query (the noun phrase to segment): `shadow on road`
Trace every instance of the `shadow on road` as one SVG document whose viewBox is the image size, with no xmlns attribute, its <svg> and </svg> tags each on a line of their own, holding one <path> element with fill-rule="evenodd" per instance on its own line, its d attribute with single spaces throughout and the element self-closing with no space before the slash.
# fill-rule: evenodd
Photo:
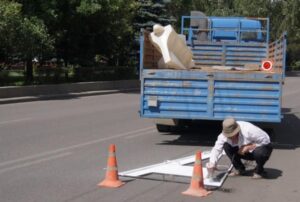
<svg viewBox="0 0 300 202">
<path fill-rule="evenodd" d="M 180 135 L 177 139 L 165 141 L 159 144 L 166 145 L 190 145 L 213 146 L 215 141 L 217 138 L 222 129 L 222 122 L 220 121 L 196 121 L 198 122 L 194 122 L 188 126 L 180 127 L 174 127 L 170 133 L 160 133 L 163 135 Z"/>
<path fill-rule="evenodd" d="M 274 145 L 275 150 L 276 149 L 295 149 L 299 147 L 300 147 L 300 137 L 299 133 L 300 129 L 300 112 L 292 111 L 291 109 L 285 108 L 282 111 L 284 117 L 283 118 L 281 123 L 275 124 L 271 124 L 267 126 L 262 125 L 262 127 L 267 127 L 266 131 L 268 132 Z"/>
<path fill-rule="evenodd" d="M 273 179 L 276 179 L 282 176 L 282 171 L 277 169 L 271 168 L 265 168 L 265 170 L 267 174 L 268 175 L 264 178 L 267 179 L 271 179 L 269 180 Z"/>
<path fill-rule="evenodd" d="M 173 128 L 170 133 L 160 133 L 163 135 L 180 135 L 176 139 L 164 141 L 158 144 L 167 145 L 190 145 L 213 146 L 219 134 L 222 130 L 222 121 L 199 121 L 191 124 L 189 127 Z M 281 123 L 253 123 L 266 131 L 269 135 L 273 144 L 275 149 L 294 149 L 300 147 L 300 137 L 299 133 L 300 129 L 300 122 L 299 118 L 300 116 L 300 112 L 293 112 L 289 109 L 284 108 L 283 111 L 284 117 Z"/>
<path fill-rule="evenodd" d="M 115 94 L 119 93 L 126 94 L 139 94 L 139 91 L 135 90 L 117 90 L 113 91 L 99 91 L 91 92 L 73 93 L 68 93 L 60 94 L 35 96 L 33 99 L 29 99 L 28 101 L 42 101 L 59 100 L 65 100 L 78 99 L 82 97 L 93 96 L 105 95 L 110 94 Z M 23 102 L 25 102 L 24 100 Z"/>
</svg>

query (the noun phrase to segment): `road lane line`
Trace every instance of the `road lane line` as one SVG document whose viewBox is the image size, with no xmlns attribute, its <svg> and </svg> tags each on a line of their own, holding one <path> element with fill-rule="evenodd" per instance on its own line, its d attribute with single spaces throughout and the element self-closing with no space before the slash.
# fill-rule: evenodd
<svg viewBox="0 0 300 202">
<path fill-rule="evenodd" d="M 8 124 L 13 123 L 20 122 L 24 121 L 31 120 L 31 118 L 25 118 L 21 119 L 18 119 L 14 120 L 4 121 L 0 122 L 0 125 Z"/>
<path fill-rule="evenodd" d="M 67 153 L 63 153 L 58 155 L 52 156 L 45 158 L 33 161 L 32 161 L 18 165 L 13 166 L 1 169 L 0 170 L 0 174 L 4 173 L 5 172 L 15 170 L 17 169 L 26 167 L 41 163 L 52 160 L 65 157 L 66 156 L 73 154 L 70 152 L 65 152 Z"/>
<path fill-rule="evenodd" d="M 130 139 L 142 136 L 147 135 L 151 133 L 153 133 L 157 130 L 152 130 L 150 131 L 146 131 L 148 132 L 133 135 L 127 136 L 126 135 L 125 139 Z"/>
<path fill-rule="evenodd" d="M 11 160 L 0 163 L 0 167 L 6 166 L 12 164 L 18 163 L 20 162 L 29 160 L 38 158 L 51 155 L 61 152 L 59 151 L 50 151 L 48 152 L 42 153 L 34 155 L 28 156 L 26 157 L 13 160 Z"/>
<path fill-rule="evenodd" d="M 101 142 L 113 139 L 130 135 L 138 133 L 149 130 L 154 128 L 153 125 L 152 127 L 144 128 L 131 131 L 104 138 L 97 139 L 92 141 L 90 141 L 83 143 L 78 144 L 67 147 L 62 148 L 54 150 L 41 153 L 34 155 L 29 156 L 13 160 L 2 162 L 0 163 L 0 167 L 16 163 L 33 159 L 46 156 L 49 155 L 51 155 L 62 152 L 65 152 L 69 150 L 80 148 Z"/>
<path fill-rule="evenodd" d="M 102 138 L 96 140 L 90 141 L 83 143 L 75 145 L 74 145 L 67 147 L 56 150 L 57 151 L 63 151 L 79 148 L 86 146 L 88 146 L 92 144 L 94 144 L 105 141 L 117 138 L 126 136 L 137 133 L 149 130 L 149 129 L 153 129 L 155 127 L 147 127 L 149 128 L 145 128 L 132 131 L 123 133 L 108 137 Z"/>
</svg>

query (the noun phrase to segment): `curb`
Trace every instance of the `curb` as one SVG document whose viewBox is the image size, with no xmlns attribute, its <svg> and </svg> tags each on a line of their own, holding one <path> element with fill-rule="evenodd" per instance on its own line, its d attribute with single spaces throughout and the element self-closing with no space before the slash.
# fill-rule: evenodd
<svg viewBox="0 0 300 202">
<path fill-rule="evenodd" d="M 112 90 L 90 91 L 85 92 L 73 93 L 56 94 L 48 95 L 28 96 L 20 97 L 4 98 L 0 98 L 0 105 L 5 104 L 9 104 L 25 102 L 37 101 L 46 100 L 65 99 L 75 98 L 77 97 L 92 96 L 110 94 L 122 93 L 131 92 L 138 92 L 139 90 L 139 88 L 128 88 L 130 89 Z"/>
<path fill-rule="evenodd" d="M 16 87 L 12 86 L 0 87 L 0 104 L 5 104 L 23 102 L 36 101 L 40 100 L 63 99 L 68 99 L 85 96 L 99 95 L 117 93 L 123 92 L 138 91 L 139 87 L 139 80 L 120 80 L 116 81 L 103 81 L 89 82 L 73 83 L 57 84 L 43 85 L 21 86 Z"/>
</svg>

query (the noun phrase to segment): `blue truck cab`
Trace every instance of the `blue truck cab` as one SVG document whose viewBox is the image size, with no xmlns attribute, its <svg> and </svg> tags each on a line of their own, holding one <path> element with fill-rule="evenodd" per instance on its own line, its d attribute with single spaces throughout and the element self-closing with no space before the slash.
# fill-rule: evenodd
<svg viewBox="0 0 300 202">
<path fill-rule="evenodd" d="M 190 69 L 158 69 L 158 61 L 163 55 L 151 44 L 148 31 L 143 32 L 140 41 L 140 79 L 141 83 L 140 114 L 142 118 L 151 118 L 156 120 L 158 131 L 165 132 L 169 126 L 178 123 L 182 120 L 222 120 L 227 117 L 233 117 L 240 120 L 259 122 L 280 122 L 282 118 L 281 110 L 282 98 L 282 86 L 284 82 L 285 74 L 286 32 L 273 42 L 269 43 L 269 18 L 223 17 L 209 17 L 202 15 L 182 16 L 181 33 L 186 36 L 186 42 L 193 54 L 195 67 Z M 272 62 L 272 68 L 267 70 L 262 68 L 264 60 Z"/>
</svg>

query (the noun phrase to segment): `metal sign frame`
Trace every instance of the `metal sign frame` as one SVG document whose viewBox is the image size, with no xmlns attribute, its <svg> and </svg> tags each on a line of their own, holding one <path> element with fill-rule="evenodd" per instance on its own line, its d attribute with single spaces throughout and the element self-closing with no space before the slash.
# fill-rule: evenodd
<svg viewBox="0 0 300 202">
<path fill-rule="evenodd" d="M 162 163 L 152 165 L 135 169 L 122 172 L 119 173 L 119 176 L 134 178 L 143 178 L 142 176 L 153 174 L 170 175 L 175 176 L 188 177 L 192 177 L 193 171 L 193 165 L 191 166 L 186 164 L 191 164 L 195 162 L 195 155 L 190 155 L 192 156 L 189 156 L 173 160 L 168 160 Z M 228 175 L 229 171 L 232 169 L 232 165 L 228 165 L 226 169 L 219 173 L 217 177 L 213 178 L 208 178 L 208 172 L 205 166 L 204 168 L 203 166 L 204 185 L 208 186 L 217 187 L 221 187 L 225 180 Z M 204 151 L 206 152 L 202 152 L 202 161 L 208 159 L 210 155 L 210 151 Z M 224 151 L 219 157 L 219 159 L 224 155 Z"/>
</svg>

